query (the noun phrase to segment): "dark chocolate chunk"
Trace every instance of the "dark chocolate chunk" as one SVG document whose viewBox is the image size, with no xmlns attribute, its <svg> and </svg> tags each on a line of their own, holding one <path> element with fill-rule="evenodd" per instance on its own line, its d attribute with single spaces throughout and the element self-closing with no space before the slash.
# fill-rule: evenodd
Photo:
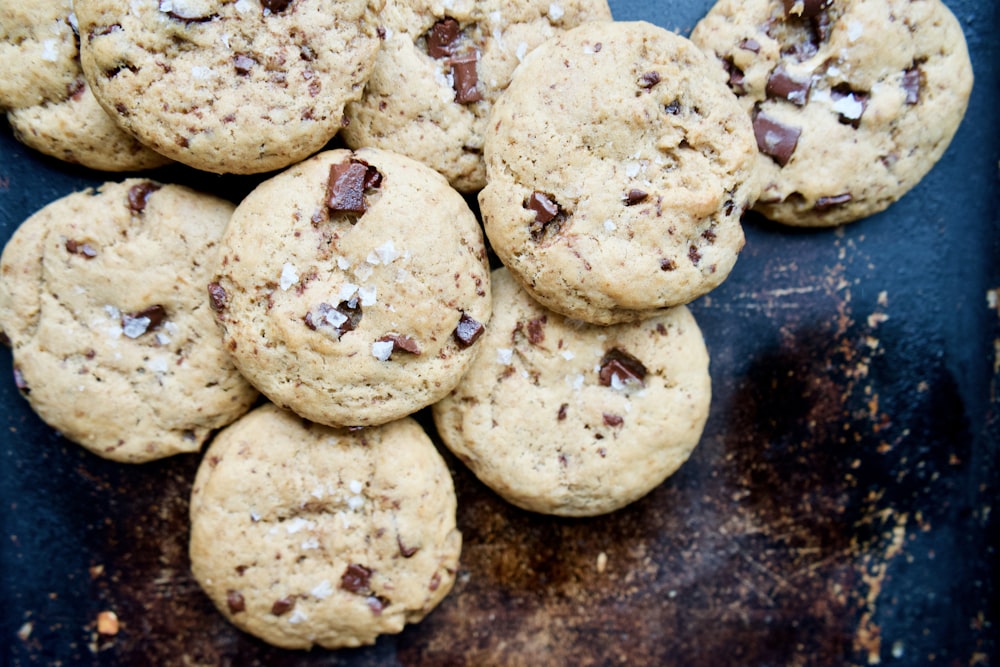
<svg viewBox="0 0 1000 667">
<path fill-rule="evenodd" d="M 138 320 L 144 318 L 149 321 L 146 325 L 146 330 L 154 329 L 160 326 L 166 318 L 166 309 L 161 305 L 153 305 L 135 313 L 123 314 L 122 319 L 122 324 L 124 328 L 129 320 Z"/>
<path fill-rule="evenodd" d="M 456 102 L 463 104 L 471 103 L 481 100 L 482 96 L 478 88 L 478 75 L 477 71 L 478 53 L 474 52 L 450 60 Z"/>
<path fill-rule="evenodd" d="M 399 548 L 400 554 L 405 558 L 411 558 L 419 549 L 419 547 L 406 547 L 402 541 L 401 537 L 397 536 L 397 544 Z"/>
<path fill-rule="evenodd" d="M 360 564 L 349 564 L 342 575 L 340 583 L 340 587 L 352 593 L 366 595 L 370 593 L 369 582 L 372 574 L 372 570 Z"/>
<path fill-rule="evenodd" d="M 674 100 L 666 105 L 664 109 L 667 114 L 674 115 L 679 115 L 681 108 L 679 100 Z"/>
<path fill-rule="evenodd" d="M 863 114 L 867 107 L 868 93 L 852 90 L 848 84 L 842 83 L 831 88 L 831 96 L 834 101 L 834 108 L 838 113 L 838 119 L 840 123 L 850 125 L 855 129 L 859 127 Z"/>
<path fill-rule="evenodd" d="M 377 616 L 381 615 L 383 609 L 390 604 L 390 600 L 380 596 L 373 596 L 368 597 L 366 601 L 373 614 Z"/>
<path fill-rule="evenodd" d="M 819 197 L 814 205 L 813 209 L 818 212 L 824 212 L 842 204 L 849 202 L 853 199 L 852 195 L 849 193 L 843 193 L 838 195 Z"/>
<path fill-rule="evenodd" d="M 234 614 L 245 611 L 245 600 L 242 594 L 238 591 L 232 590 L 228 590 L 226 596 L 226 600 L 229 611 Z"/>
<path fill-rule="evenodd" d="M 358 298 L 353 298 L 339 304 L 335 307 L 327 303 L 320 303 L 303 317 L 306 326 L 313 330 L 317 330 L 321 328 L 330 329 L 338 340 L 346 333 L 355 330 L 364 315 Z"/>
<path fill-rule="evenodd" d="M 569 407 L 567 403 L 561 404 L 557 414 L 557 420 L 562 421 L 566 419 L 567 415 L 568 407 Z"/>
<path fill-rule="evenodd" d="M 30 388 L 21 371 L 18 366 L 13 366 L 13 375 L 15 386 L 22 394 L 30 394 Z"/>
<path fill-rule="evenodd" d="M 143 212 L 152 193 L 160 189 L 160 185 L 149 181 L 145 181 L 131 187 L 128 192 L 128 201 L 130 210 L 136 213 Z"/>
<path fill-rule="evenodd" d="M 262 0 L 262 7 L 267 11 L 273 14 L 276 13 L 280 13 L 287 9 L 291 4 L 293 0 Z"/>
<path fill-rule="evenodd" d="M 326 197 L 326 204 L 331 211 L 344 212 L 364 213 L 367 208 L 364 195 L 366 189 L 381 187 L 382 175 L 373 167 L 362 161 L 353 159 L 345 163 L 331 165 Z"/>
<path fill-rule="evenodd" d="M 723 67 L 728 75 L 727 83 L 730 89 L 737 95 L 743 95 L 746 93 L 745 78 L 744 72 L 739 68 L 735 64 L 731 56 L 723 59 Z"/>
<path fill-rule="evenodd" d="M 228 295 L 223 287 L 217 282 L 212 282 L 207 287 L 209 298 L 210 306 L 214 311 L 219 312 L 223 311 L 228 305 Z"/>
<path fill-rule="evenodd" d="M 671 271 L 676 269 L 676 263 L 672 259 L 666 258 L 660 258 L 659 262 L 661 270 L 666 271 Z"/>
<path fill-rule="evenodd" d="M 179 6 L 175 6 L 172 0 L 159 0 L 158 9 L 162 12 L 175 19 L 190 23 L 205 22 L 209 21 L 215 18 L 215 14 L 211 14 L 204 15 L 193 13 L 182 4 Z"/>
<path fill-rule="evenodd" d="M 88 259 L 93 259 L 98 255 L 97 251 L 91 244 L 84 242 L 80 242 L 72 239 L 68 239 L 65 244 L 66 250 L 70 253 L 80 255 Z"/>
<path fill-rule="evenodd" d="M 612 386 L 613 378 L 617 377 L 619 381 L 624 383 L 635 382 L 642 384 L 647 373 L 645 366 L 635 357 L 619 348 L 612 348 L 605 353 L 600 362 L 599 381 L 604 386 Z"/>
<path fill-rule="evenodd" d="M 746 50 L 756 54 L 760 52 L 760 43 L 756 40 L 752 38 L 746 38 L 739 43 L 739 47 L 744 50 Z"/>
<path fill-rule="evenodd" d="M 623 425 L 624 421 L 623 417 L 619 415 L 610 413 L 603 413 L 603 422 L 606 426 L 615 427 L 619 427 Z"/>
<path fill-rule="evenodd" d="M 527 201 L 525 207 L 535 212 L 535 221 L 539 223 L 544 224 L 549 222 L 556 217 L 559 212 L 559 207 L 550 196 L 538 191 L 534 191 Z"/>
<path fill-rule="evenodd" d="M 639 79 L 639 87 L 644 89 L 649 90 L 661 81 L 661 75 L 656 71 L 650 71 L 641 75 Z"/>
<path fill-rule="evenodd" d="M 834 0 L 783 0 L 786 16 L 799 15 L 806 18 L 810 18 L 815 17 L 832 4 Z M 798 4 L 801 8 L 796 12 Z"/>
<path fill-rule="evenodd" d="M 905 93 L 905 103 L 911 105 L 919 103 L 922 79 L 920 67 L 915 65 L 904 71 L 901 81 L 901 85 Z"/>
<path fill-rule="evenodd" d="M 701 255 L 697 247 L 692 245 L 688 250 L 688 257 L 692 264 L 697 265 L 701 259 Z"/>
<path fill-rule="evenodd" d="M 544 341 L 545 337 L 544 327 L 547 321 L 547 316 L 543 315 L 542 316 L 528 321 L 527 326 L 527 335 L 529 343 L 533 345 L 539 345 Z"/>
<path fill-rule="evenodd" d="M 295 596 L 287 596 L 277 600 L 272 604 L 271 613 L 276 616 L 280 616 L 291 610 L 295 605 L 296 600 Z"/>
<path fill-rule="evenodd" d="M 799 106 L 805 105 L 811 83 L 809 79 L 804 80 L 794 77 L 785 70 L 783 66 L 779 64 L 770 73 L 765 89 L 767 97 L 785 99 Z"/>
<path fill-rule="evenodd" d="M 792 156 L 797 146 L 798 140 L 801 134 L 801 129 L 797 127 L 786 125 L 762 112 L 754 116 L 753 123 L 755 136 L 759 150 L 773 159 L 781 166 L 785 166 Z"/>
<path fill-rule="evenodd" d="M 455 43 L 459 35 L 460 27 L 458 21 L 450 17 L 439 20 L 435 23 L 427 33 L 427 46 L 428 54 L 434 58 L 444 58 L 452 55 L 455 47 Z"/>
<path fill-rule="evenodd" d="M 67 93 L 68 97 L 78 102 L 82 98 L 87 87 L 86 80 L 81 77 L 76 79 L 67 86 Z"/>
<path fill-rule="evenodd" d="M 233 60 L 235 71 L 240 75 L 249 75 L 257 64 L 256 60 L 249 56 L 244 54 L 237 54 Z"/>
<path fill-rule="evenodd" d="M 649 194 L 642 190 L 632 188 L 626 195 L 624 200 L 626 206 L 631 206 L 636 205 L 646 200 Z"/>
<path fill-rule="evenodd" d="M 485 331 L 485 326 L 470 316 L 463 312 L 453 334 L 453 335 L 460 348 L 467 348 L 474 344 Z"/>
<path fill-rule="evenodd" d="M 391 342 L 393 346 L 392 351 L 400 350 L 418 356 L 421 352 L 419 345 L 414 339 L 408 336 L 400 334 L 388 334 L 377 339 L 377 342 Z"/>
</svg>

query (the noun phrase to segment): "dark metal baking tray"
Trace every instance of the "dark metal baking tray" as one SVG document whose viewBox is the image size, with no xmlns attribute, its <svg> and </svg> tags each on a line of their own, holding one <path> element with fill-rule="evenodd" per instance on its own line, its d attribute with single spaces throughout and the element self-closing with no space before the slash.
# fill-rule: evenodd
<svg viewBox="0 0 1000 667">
<path fill-rule="evenodd" d="M 950 0 L 967 36 L 977 79 L 967 116 L 944 158 L 916 188 L 884 213 L 838 229 L 796 231 L 747 216 L 747 245 L 729 281 L 692 306 L 711 348 L 713 408 L 702 442 L 678 473 L 643 499 L 609 516 L 575 521 L 530 514 L 506 505 L 449 455 L 459 497 L 458 524 L 465 537 L 462 564 L 454 591 L 426 620 L 366 649 L 291 653 L 270 647 L 228 626 L 193 582 L 186 553 L 188 493 L 200 456 L 188 455 L 135 467 L 104 461 L 65 441 L 36 418 L 9 379 L 0 382 L 0 662 L 6 665 L 705 665 L 998 665 L 998 525 L 993 508 L 999 485 L 997 385 L 1000 343 L 999 169 L 998 3 Z M 0 238 L 5 241 L 22 220 L 46 203 L 75 190 L 117 178 L 49 160 L 20 146 L 5 124 L 0 129 Z M 711 1 L 647 2 L 611 0 L 616 20 L 644 19 L 687 35 Z M 212 176 L 174 167 L 154 172 L 159 180 L 185 183 L 239 200 L 256 179 Z M 97 635 L 96 620 L 101 611 L 113 611 L 121 621 L 117 635 Z M 0 378 L 12 378 L 10 354 L 2 354 Z"/>
</svg>

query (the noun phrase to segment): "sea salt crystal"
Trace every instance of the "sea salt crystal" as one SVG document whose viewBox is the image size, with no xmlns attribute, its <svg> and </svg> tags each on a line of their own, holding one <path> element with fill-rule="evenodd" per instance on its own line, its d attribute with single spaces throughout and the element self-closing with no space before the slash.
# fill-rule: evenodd
<svg viewBox="0 0 1000 667">
<path fill-rule="evenodd" d="M 572 386 L 574 390 L 579 391 L 584 385 L 585 381 L 585 377 L 581 374 L 577 374 L 573 379 Z"/>
<path fill-rule="evenodd" d="M 388 240 L 376 248 L 375 252 L 383 264 L 388 264 L 392 262 L 400 256 L 395 248 L 392 240 Z"/>
<path fill-rule="evenodd" d="M 212 69 L 208 67 L 200 66 L 193 66 L 191 69 L 191 76 L 196 79 L 208 79 L 212 74 Z"/>
<path fill-rule="evenodd" d="M 526 42 L 520 42 L 517 46 L 515 51 L 515 55 L 519 62 L 524 60 L 527 54 L 528 46 Z"/>
<path fill-rule="evenodd" d="M 864 111 L 864 104 L 852 94 L 838 99 L 833 103 L 833 110 L 851 120 L 855 120 L 860 119 Z"/>
<path fill-rule="evenodd" d="M 363 286 L 358 289 L 358 293 L 360 300 L 362 306 L 373 306 L 376 302 L 377 289 L 373 286 Z"/>
<path fill-rule="evenodd" d="M 363 489 L 363 485 L 360 481 L 356 480 L 351 480 L 349 483 L 349 488 L 352 493 L 356 495 L 361 493 Z"/>
<path fill-rule="evenodd" d="M 138 317 L 134 318 L 126 318 L 122 330 L 125 336 L 132 339 L 135 339 L 142 335 L 147 331 L 151 321 L 149 317 Z"/>
<path fill-rule="evenodd" d="M 291 624 L 298 624 L 308 620 L 308 617 L 301 609 L 295 608 L 287 621 Z"/>
<path fill-rule="evenodd" d="M 364 498 L 360 496 L 353 496 L 348 499 L 347 503 L 349 508 L 353 511 L 355 511 L 360 508 L 364 505 Z"/>
<path fill-rule="evenodd" d="M 294 534 L 304 529 L 310 529 L 314 527 L 313 523 L 300 517 L 296 517 L 284 523 L 287 534 Z"/>
<path fill-rule="evenodd" d="M 253 3 L 248 0 L 236 0 L 235 7 L 237 11 L 242 14 L 244 13 L 248 13 L 253 11 Z"/>
<path fill-rule="evenodd" d="M 568 361 L 572 360 L 575 356 L 575 355 L 572 351 L 568 350 L 564 350 L 561 354 L 562 357 L 567 361 Z"/>
<path fill-rule="evenodd" d="M 611 232 L 615 231 L 617 228 L 616 224 L 610 219 L 604 220 L 604 227 L 606 231 Z"/>
<path fill-rule="evenodd" d="M 364 281 L 368 279 L 373 274 L 373 269 L 371 265 L 366 263 L 363 263 L 354 270 L 354 274 L 360 281 Z"/>
<path fill-rule="evenodd" d="M 259 521 L 261 519 L 261 515 L 254 511 L 250 512 L 251 521 L 255 523 Z"/>
<path fill-rule="evenodd" d="M 43 51 L 41 55 L 42 59 L 48 62 L 54 62 L 58 61 L 58 40 L 54 39 L 46 39 L 43 43 Z"/>
<path fill-rule="evenodd" d="M 503 348 L 499 348 L 497 351 L 497 359 L 498 363 L 505 365 L 510 365 L 512 361 L 513 353 L 513 349 Z"/>
<path fill-rule="evenodd" d="M 848 32 L 847 32 L 849 41 L 854 42 L 858 40 L 863 35 L 864 27 L 860 21 L 851 21 L 848 25 Z"/>
<path fill-rule="evenodd" d="M 611 382 L 610 384 L 611 388 L 617 391 L 624 391 L 626 388 L 626 383 L 619 377 L 617 373 L 613 373 L 611 376 Z"/>
<path fill-rule="evenodd" d="M 351 283 L 346 283 L 341 286 L 338 296 L 339 301 L 349 301 L 358 290 L 358 285 Z"/>
<path fill-rule="evenodd" d="M 392 341 L 377 341 L 372 344 L 372 355 L 381 361 L 387 361 L 391 355 L 394 345 Z"/>
<path fill-rule="evenodd" d="M 299 276 L 295 267 L 290 263 L 286 262 L 283 266 L 279 282 L 279 285 L 283 291 L 287 291 L 291 286 L 297 284 L 299 281 Z"/>
<path fill-rule="evenodd" d="M 303 550 L 314 550 L 320 548 L 320 543 L 316 537 L 311 537 L 300 544 L 300 548 Z"/>
<path fill-rule="evenodd" d="M 558 20 L 563 17 L 564 13 L 563 9 L 560 5 L 553 3 L 549 4 L 548 14 L 550 19 L 554 20 Z"/>
<path fill-rule="evenodd" d="M 322 600 L 330 596 L 333 592 L 333 588 L 328 580 L 325 579 L 310 590 L 310 595 L 318 600 Z"/>
<path fill-rule="evenodd" d="M 156 341 L 159 345 L 164 346 L 168 345 L 171 341 L 170 337 L 166 335 L 166 334 L 162 332 L 158 332 L 155 336 Z"/>
<path fill-rule="evenodd" d="M 345 271 L 349 269 L 352 263 L 346 258 L 341 256 L 336 258 L 336 262 L 339 269 Z"/>
<path fill-rule="evenodd" d="M 166 357 L 158 356 L 149 360 L 146 367 L 154 373 L 166 373 L 169 367 L 169 363 Z"/>
</svg>

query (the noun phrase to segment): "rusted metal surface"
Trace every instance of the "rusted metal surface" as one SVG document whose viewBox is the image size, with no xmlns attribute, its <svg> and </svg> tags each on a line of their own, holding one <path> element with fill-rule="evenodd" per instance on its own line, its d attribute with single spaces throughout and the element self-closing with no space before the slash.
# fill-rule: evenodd
<svg viewBox="0 0 1000 667">
<path fill-rule="evenodd" d="M 459 524 L 464 536 L 462 566 L 454 592 L 423 622 L 368 648 L 346 651 L 287 652 L 267 646 L 227 625 L 194 583 L 187 566 L 187 498 L 199 457 L 193 454 L 137 467 L 103 461 L 66 442 L 37 420 L 10 382 L 0 383 L 0 492 L 3 502 L 0 556 L 0 655 L 2 664 L 309 665 L 963 665 L 998 665 L 998 529 L 992 509 L 1000 483 L 997 381 L 1000 344 L 1000 272 L 997 103 L 998 19 L 994 3 L 949 2 L 966 31 L 978 78 L 969 114 L 948 154 L 917 188 L 887 212 L 838 230 L 792 231 L 753 217 L 746 219 L 748 244 L 728 282 L 693 306 L 712 353 L 713 410 L 702 442 L 678 473 L 644 499 L 609 516 L 583 520 L 556 519 L 523 512 L 502 502 L 449 455 L 459 495 Z M 17 144 L 5 125 L 0 133 L 0 222 L 5 240 L 20 221 L 42 204 L 103 177 L 38 157 Z M 657 3 L 611 2 L 617 19 L 644 18 L 685 33 L 709 6 L 708 2 Z M 197 175 L 173 168 L 158 176 L 239 197 L 252 185 L 246 180 Z M 0 377 L 11 377 L 9 354 L 0 358 Z"/>
</svg>

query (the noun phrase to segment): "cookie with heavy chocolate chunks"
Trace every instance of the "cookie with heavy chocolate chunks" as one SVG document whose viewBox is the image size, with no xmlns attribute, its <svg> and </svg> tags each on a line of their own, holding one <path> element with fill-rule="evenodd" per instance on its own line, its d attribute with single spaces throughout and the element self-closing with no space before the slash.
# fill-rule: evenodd
<svg viewBox="0 0 1000 667">
<path fill-rule="evenodd" d="M 750 121 L 717 73 L 715 64 L 685 38 L 647 23 L 594 21 L 556 36 L 527 56 L 493 109 L 485 154 L 488 183 L 479 196 L 485 230 L 496 253 L 523 286 L 548 309 L 598 325 L 653 317 L 668 308 L 692 301 L 725 281 L 744 243 L 740 215 L 756 198 L 758 186 L 752 170 L 758 153 Z"/>
<path fill-rule="evenodd" d="M 259 173 L 283 168 L 320 150 L 341 128 L 344 104 L 360 96 L 379 45 L 379 13 L 384 0 L 307 0 L 211 2 L 204 0 L 163 0 L 143 2 L 124 0 L 76 0 L 83 69 L 98 100 L 126 129 L 155 150 L 194 168 L 217 173 Z"/>
<path fill-rule="evenodd" d="M 220 433 L 203 458 L 192 488 L 190 556 L 193 575 L 223 615 L 239 628 L 277 646 L 294 649 L 350 647 L 373 643 L 379 635 L 401 632 L 405 624 L 421 621 L 447 594 L 454 584 L 462 540 L 456 528 L 456 496 L 448 468 L 428 436 L 414 420 L 406 419 L 378 427 L 352 431 L 332 429 L 309 423 L 268 403 L 250 413 Z"/>
<path fill-rule="evenodd" d="M 510 503 L 531 511 L 567 516 L 591 516 L 614 511 L 640 498 L 673 474 L 687 459 L 698 442 L 707 419 L 711 395 L 708 354 L 702 335 L 690 311 L 683 305 L 646 321 L 601 327 L 567 319 L 542 307 L 520 287 L 505 268 L 493 273 L 494 316 L 481 341 L 481 352 L 461 383 L 431 410 L 442 440 L 478 477 Z"/>
<path fill-rule="evenodd" d="M 381 16 L 386 35 L 362 99 L 347 105 L 346 114 L 349 123 L 341 133 L 350 147 L 374 146 L 398 152 L 422 161 L 445 175 L 454 188 L 471 193 L 485 186 L 485 171 L 482 154 L 491 105 L 508 84 L 513 71 L 531 50 L 550 37 L 588 21 L 612 18 L 607 0 L 519 0 L 515 2 L 496 0 L 458 0 L 444 4 L 428 0 L 388 0 Z"/>
<path fill-rule="evenodd" d="M 243 374 L 274 402 L 313 421 L 333 426 L 374 425 L 406 416 L 440 399 L 456 384 L 476 353 L 476 340 L 490 318 L 489 273 L 482 231 L 463 197 L 439 173 L 410 158 L 378 149 L 342 150 L 325 151 L 265 181 L 240 203 L 227 229 L 219 274 L 209 287 L 209 299 L 216 311 L 226 344 Z"/>
<path fill-rule="evenodd" d="M 147 169 L 167 164 L 169 159 L 151 150 L 120 128 L 116 122 L 98 103 L 84 77 L 79 58 L 76 19 L 69 0 L 35 0 L 31 2 L 16 0 L 0 0 L 0 110 L 4 110 L 16 138 L 33 149 L 61 160 L 104 171 L 127 171 Z"/>
<path fill-rule="evenodd" d="M 760 153 L 758 168 L 764 182 L 756 209 L 776 221 L 790 225 L 814 227 L 848 223 L 884 210 L 918 183 L 944 153 L 964 116 L 973 83 L 973 73 L 961 26 L 945 4 L 937 0 L 809 0 L 720 0 L 692 31 L 691 39 L 719 62 L 719 71 L 752 119 Z"/>
<path fill-rule="evenodd" d="M 233 208 L 232 203 L 179 186 L 132 179 L 65 196 L 41 209 L 19 226 L 0 256 L 0 327 L 13 348 L 14 383 L 40 417 L 63 435 L 104 458 L 133 464 L 198 450 L 212 432 L 246 412 L 258 394 L 240 375 L 218 339 L 212 312 L 204 296 L 204 285 L 214 273 L 219 241 Z"/>
</svg>

